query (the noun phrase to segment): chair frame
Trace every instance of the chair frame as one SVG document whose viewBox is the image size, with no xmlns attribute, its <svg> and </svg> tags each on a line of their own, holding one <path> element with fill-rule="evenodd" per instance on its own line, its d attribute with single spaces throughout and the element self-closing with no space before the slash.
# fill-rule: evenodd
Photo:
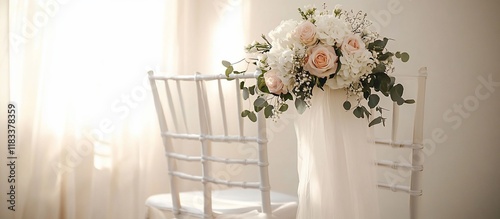
<svg viewBox="0 0 500 219">
<path fill-rule="evenodd" d="M 396 161 L 382 160 L 376 161 L 376 165 L 395 169 L 406 169 L 411 171 L 410 180 L 410 185 L 408 186 L 384 183 L 378 183 L 379 188 L 389 189 L 396 192 L 407 192 L 410 196 L 409 204 L 410 214 L 410 219 L 414 219 L 421 218 L 420 214 L 421 210 L 422 183 L 424 158 L 423 147 L 423 131 L 424 129 L 423 124 L 424 118 L 425 96 L 427 73 L 427 68 L 425 67 L 419 69 L 418 75 L 401 75 L 403 76 L 418 77 L 417 85 L 416 110 L 415 110 L 413 130 L 413 137 L 411 142 L 400 142 L 396 141 L 399 119 L 399 106 L 397 103 L 393 103 L 392 112 L 392 123 L 391 138 L 387 140 L 376 139 L 375 144 L 390 146 L 397 148 L 407 148 L 411 150 L 411 158 L 410 163 L 401 163 Z"/>
<path fill-rule="evenodd" d="M 178 178 L 188 180 L 201 182 L 203 185 L 203 191 L 204 201 L 202 218 L 214 218 L 211 196 L 212 196 L 212 189 L 211 184 L 218 184 L 232 187 L 234 186 L 238 187 L 259 189 L 261 194 L 261 213 L 270 217 L 272 213 L 270 193 L 270 187 L 268 167 L 269 166 L 267 148 L 266 121 L 262 111 L 258 113 L 257 127 L 258 131 L 256 136 L 249 137 L 244 135 L 243 124 L 243 119 L 238 114 L 239 135 L 228 135 L 226 115 L 224 105 L 224 97 L 221 90 L 221 80 L 229 80 L 225 75 L 202 75 L 199 73 L 192 75 L 155 76 L 153 71 L 148 71 L 151 86 L 156 110 L 159 122 L 163 144 L 165 148 L 170 184 L 170 190 L 173 206 L 172 210 L 174 215 L 179 216 L 186 213 L 193 214 L 182 208 L 182 204 L 179 195 L 180 192 L 177 184 Z M 172 101 L 172 95 L 167 81 L 175 81 L 177 84 L 178 94 L 183 109 L 184 107 L 183 100 L 179 85 L 180 81 L 194 81 L 196 85 L 200 130 L 199 134 L 179 133 L 174 133 L 169 131 L 164 113 L 164 107 L 160 99 L 160 94 L 157 85 L 157 81 L 163 81 L 165 85 L 170 111 L 174 117 L 176 116 Z M 237 182 L 226 180 L 217 179 L 212 176 L 211 162 L 216 162 L 228 164 L 242 164 L 255 165 L 259 167 L 259 182 Z M 258 159 L 227 159 L 212 156 L 211 151 L 211 142 L 252 142 L 257 144 L 258 150 Z M 218 80 L 219 97 L 223 116 L 224 131 L 224 135 L 212 135 L 211 122 L 207 96 L 204 82 Z M 185 139 L 199 141 L 201 145 L 201 156 L 190 156 L 173 152 L 172 139 Z M 202 168 L 202 176 L 191 175 L 176 170 L 176 160 L 201 162 Z M 258 73 L 253 74 L 246 74 L 230 75 L 229 79 L 233 79 L 236 84 L 237 100 L 238 113 L 242 111 L 241 91 L 239 88 L 239 81 L 243 79 L 257 79 Z M 183 111 L 183 118 L 186 118 L 185 112 Z"/>
</svg>

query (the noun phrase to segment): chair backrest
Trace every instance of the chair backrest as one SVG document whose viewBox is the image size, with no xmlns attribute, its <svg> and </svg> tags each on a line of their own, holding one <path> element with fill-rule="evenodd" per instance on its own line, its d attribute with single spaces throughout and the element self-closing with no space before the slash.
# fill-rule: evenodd
<svg viewBox="0 0 500 219">
<path fill-rule="evenodd" d="M 213 214 L 212 207 L 212 185 L 214 184 L 236 187 L 260 189 L 261 195 L 261 212 L 271 216 L 270 189 L 268 170 L 267 140 L 266 131 L 266 122 L 262 113 L 258 113 L 257 122 L 249 125 L 257 129 L 252 131 L 248 130 L 248 124 L 244 124 L 244 120 L 241 116 L 243 98 L 240 88 L 240 80 L 249 83 L 255 83 L 257 75 L 252 74 L 230 75 L 231 82 L 225 75 L 203 75 L 198 73 L 194 75 L 184 75 L 162 76 L 154 75 L 153 71 L 148 72 L 161 131 L 162 138 L 166 153 L 173 207 L 173 212 L 176 216 L 184 211 L 179 196 L 179 180 L 189 180 L 199 182 L 203 188 L 203 218 L 212 218 Z M 260 179 L 252 182 L 246 181 L 233 181 L 217 178 L 212 170 L 212 163 L 253 165 L 257 166 Z M 255 144 L 258 152 L 258 158 L 244 159 L 224 157 L 212 154 L 212 143 L 222 143 L 230 146 L 238 143 Z M 194 155 L 177 151 L 172 142 L 178 139 L 193 142 L 200 146 L 200 154 Z M 184 172 L 176 166 L 177 161 L 186 162 L 196 162 L 201 164 L 201 174 L 197 175 Z M 220 113 L 210 113 L 210 104 L 221 103 L 216 108 Z M 222 124 L 223 129 L 222 133 L 212 131 L 213 125 L 219 126 Z M 196 120 L 199 124 L 199 128 L 188 128 L 189 124 Z M 237 121 L 237 128 L 231 128 L 227 120 Z M 232 100 L 226 101 L 227 96 L 233 96 Z M 231 108 L 234 112 L 231 116 L 229 112 Z M 228 86 L 235 90 L 227 91 Z M 220 120 L 213 123 L 215 119 Z M 227 105 L 236 103 L 236 105 Z"/>
<path fill-rule="evenodd" d="M 427 68 L 423 67 L 419 71 L 418 75 L 396 75 L 397 80 L 402 79 L 412 80 L 414 84 L 411 88 L 415 88 L 414 95 L 415 104 L 407 104 L 400 106 L 396 103 L 392 103 L 392 106 L 390 118 L 391 124 L 387 124 L 390 133 L 388 133 L 389 137 L 383 138 L 375 138 L 375 143 L 384 146 L 389 146 L 389 150 L 396 149 L 397 158 L 393 156 L 388 159 L 381 159 L 376 161 L 377 166 L 386 167 L 392 169 L 395 173 L 384 171 L 385 181 L 377 183 L 379 188 L 388 189 L 397 192 L 404 192 L 410 195 L 409 202 L 409 214 L 411 219 L 415 219 L 419 218 L 422 192 L 422 175 L 424 158 L 423 131 L 423 127 Z M 407 157 L 400 154 L 404 150 L 408 150 Z M 401 140 L 399 136 L 405 134 L 404 140 Z M 385 129 L 379 126 L 374 129 Z M 406 125 L 399 125 L 404 121 Z M 400 179 L 406 178 L 405 182 Z M 379 151 L 378 157 L 381 156 Z M 406 128 L 410 128 L 409 132 Z M 408 185 L 403 184 L 406 182 Z"/>
</svg>

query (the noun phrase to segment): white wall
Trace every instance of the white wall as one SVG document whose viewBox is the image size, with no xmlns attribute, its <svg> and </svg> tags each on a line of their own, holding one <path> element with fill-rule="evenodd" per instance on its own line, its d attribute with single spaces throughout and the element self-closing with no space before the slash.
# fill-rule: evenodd
<svg viewBox="0 0 500 219">
<path fill-rule="evenodd" d="M 331 9 L 338 3 L 346 8 L 361 9 L 371 14 L 371 18 L 379 24 L 382 34 L 397 40 L 390 43 L 391 47 L 408 51 L 411 56 L 410 64 L 398 66 L 398 71 L 415 71 L 422 66 L 427 66 L 429 70 L 425 122 L 426 152 L 426 161 L 424 175 L 423 218 L 456 219 L 467 219 L 474 218 L 489 219 L 500 218 L 500 172 L 497 168 L 500 164 L 500 116 L 496 113 L 500 112 L 500 71 L 496 65 L 499 61 L 496 52 L 500 50 L 500 45 L 497 41 L 500 37 L 500 3 L 493 0 L 472 1 L 460 0 L 423 0 L 419 1 L 405 0 L 340 0 L 327 2 Z M 323 5 L 323 0 L 308 1 L 303 0 L 244 1 L 245 16 L 249 16 L 253 20 L 245 25 L 248 32 L 245 44 L 260 38 L 260 33 L 267 33 L 284 19 L 299 18 L 296 8 L 309 4 Z M 284 123 L 271 124 L 274 128 L 274 141 L 281 145 L 271 148 L 270 156 L 274 159 L 271 168 L 273 188 L 293 194 L 297 185 L 294 130 L 291 118 L 286 118 Z M 490 77 L 497 83 L 486 89 L 479 78 L 486 80 Z M 390 214 L 385 213 L 385 218 L 399 219 L 398 213 Z"/>
</svg>

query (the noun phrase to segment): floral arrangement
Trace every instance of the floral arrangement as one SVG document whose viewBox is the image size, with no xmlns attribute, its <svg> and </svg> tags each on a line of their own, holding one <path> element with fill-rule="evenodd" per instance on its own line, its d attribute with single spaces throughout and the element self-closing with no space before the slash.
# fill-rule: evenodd
<svg viewBox="0 0 500 219">
<path fill-rule="evenodd" d="M 298 10 L 303 20 L 287 20 L 283 22 L 268 34 L 269 38 L 262 34 L 263 42 L 253 42 L 245 48 L 250 57 L 235 63 L 221 61 L 226 68 L 226 75 L 232 74 L 241 74 L 247 71 L 250 64 L 255 65 L 260 74 L 256 85 L 248 86 L 242 81 L 239 86 L 243 91 L 243 98 L 248 99 L 250 95 L 258 95 L 253 104 L 255 110 L 244 110 L 240 115 L 256 122 L 255 112 L 263 110 L 266 118 L 279 118 L 280 114 L 288 109 L 287 101 L 293 101 L 298 112 L 302 113 L 310 106 L 313 89 L 323 89 L 326 85 L 332 89 L 344 89 L 346 93 L 346 99 L 342 106 L 347 110 L 351 110 L 357 118 L 366 118 L 370 121 L 369 126 L 381 123 L 385 124 L 385 118 L 381 115 L 384 109 L 378 105 L 380 97 L 377 93 L 389 97 L 400 105 L 407 103 L 414 103 L 414 100 L 406 100 L 402 98 L 403 86 L 395 83 L 395 78 L 388 75 L 394 71 L 393 63 L 394 57 L 404 62 L 408 62 L 409 56 L 407 52 L 398 52 L 394 53 L 387 50 L 388 39 L 369 29 L 371 23 L 365 13 L 344 10 L 337 6 L 332 10 L 327 10 L 325 5 L 322 10 L 312 6 L 307 6 Z M 243 71 L 236 71 L 233 65 L 246 60 L 247 69 Z M 380 115 L 376 117 L 371 115 L 367 107 L 376 110 Z M 349 102 L 350 97 L 355 97 L 356 103 Z"/>
</svg>

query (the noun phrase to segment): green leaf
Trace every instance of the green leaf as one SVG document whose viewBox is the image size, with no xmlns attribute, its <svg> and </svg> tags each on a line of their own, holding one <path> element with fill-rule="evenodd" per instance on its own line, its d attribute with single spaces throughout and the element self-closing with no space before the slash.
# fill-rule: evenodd
<svg viewBox="0 0 500 219">
<path fill-rule="evenodd" d="M 390 89 L 391 100 L 395 102 L 402 100 L 403 89 L 404 89 L 402 85 L 400 84 L 398 84 L 394 86 Z"/>
<path fill-rule="evenodd" d="M 290 93 L 282 94 L 279 96 L 285 101 L 289 100 L 293 100 L 293 97 L 291 93 L 289 92 Z"/>
<path fill-rule="evenodd" d="M 241 117 L 245 117 L 249 115 L 250 113 L 250 111 L 249 110 L 245 110 L 241 112 Z"/>
<path fill-rule="evenodd" d="M 271 105 L 267 105 L 264 110 L 265 119 L 266 118 L 268 118 L 272 116 L 273 115 L 273 111 L 274 107 Z"/>
<path fill-rule="evenodd" d="M 286 104 L 285 104 L 281 105 L 281 107 L 279 109 L 280 112 L 286 112 L 284 111 L 288 110 L 288 105 Z"/>
<path fill-rule="evenodd" d="M 368 99 L 368 106 L 371 108 L 373 108 L 377 106 L 380 100 L 380 97 L 376 94 L 371 94 Z"/>
<path fill-rule="evenodd" d="M 254 112 L 250 112 L 248 115 L 248 117 L 252 122 L 256 122 L 257 121 L 257 117 L 255 113 Z"/>
<path fill-rule="evenodd" d="M 255 87 L 257 86 L 254 85 L 250 87 L 249 88 L 249 93 L 252 95 L 256 94 L 255 93 Z"/>
<path fill-rule="evenodd" d="M 223 60 L 222 61 L 222 65 L 226 67 L 228 67 L 232 65 L 229 61 Z"/>
<path fill-rule="evenodd" d="M 321 77 L 323 78 L 318 78 L 317 83 L 318 81 L 318 87 L 322 89 L 328 78 L 329 77 Z"/>
<path fill-rule="evenodd" d="M 383 119 L 380 115 L 379 117 L 378 117 L 374 119 L 369 123 L 369 127 L 370 127 L 377 124 L 381 123 Z"/>
<path fill-rule="evenodd" d="M 378 60 L 383 61 L 387 60 L 388 59 L 394 55 L 394 54 L 390 52 L 385 52 L 387 53 L 382 54 L 377 57 Z"/>
<path fill-rule="evenodd" d="M 265 78 L 264 80 L 263 74 L 262 74 L 258 76 L 257 81 L 257 86 L 259 90 L 265 93 L 270 93 L 265 83 Z"/>
<path fill-rule="evenodd" d="M 363 106 L 361 107 L 363 111 L 367 118 L 369 118 L 371 115 L 371 113 L 367 110 L 365 106 Z"/>
<path fill-rule="evenodd" d="M 307 106 L 306 102 L 302 99 L 300 98 L 296 98 L 295 102 L 295 106 L 299 114 L 301 114 L 306 110 Z"/>
<path fill-rule="evenodd" d="M 234 70 L 233 66 L 228 66 L 225 72 L 226 77 L 230 77 L 229 76 L 233 71 Z"/>
<path fill-rule="evenodd" d="M 395 53 L 395 57 L 397 58 L 401 58 L 401 53 L 399 51 Z"/>
<path fill-rule="evenodd" d="M 404 101 L 404 103 L 411 104 L 415 103 L 415 100 L 411 99 L 408 99 Z"/>
<path fill-rule="evenodd" d="M 242 96 L 244 100 L 247 100 L 249 97 L 249 92 L 248 88 L 244 87 L 243 89 L 242 87 Z"/>
<path fill-rule="evenodd" d="M 410 57 L 408 53 L 404 52 L 402 53 L 401 54 L 401 61 L 404 62 L 408 62 Z"/>
<path fill-rule="evenodd" d="M 350 110 L 351 106 L 351 104 L 347 99 L 343 104 L 344 109 L 346 110 Z"/>
<path fill-rule="evenodd" d="M 264 107 L 268 105 L 267 101 L 263 98 L 260 97 L 258 98 L 254 101 L 254 106 L 259 107 Z"/>
<path fill-rule="evenodd" d="M 388 40 L 388 38 L 384 38 L 383 40 L 377 40 L 369 44 L 368 47 L 369 50 L 373 50 L 377 52 L 382 52 L 387 44 Z"/>
<path fill-rule="evenodd" d="M 373 73 L 382 73 L 386 71 L 386 67 L 385 64 L 381 63 L 378 63 L 380 64 L 376 64 L 378 65 L 373 69 L 372 70 Z"/>
<path fill-rule="evenodd" d="M 357 107 L 353 110 L 353 114 L 358 118 L 364 118 L 364 110 L 359 106 Z"/>
<path fill-rule="evenodd" d="M 240 84 L 240 89 L 243 89 L 245 86 L 244 87 L 245 81 L 241 81 Z"/>
<path fill-rule="evenodd" d="M 368 88 L 370 87 L 365 87 L 369 89 L 364 89 L 363 87 L 364 92 L 363 90 L 363 96 L 365 99 L 369 99 L 367 98 L 369 97 L 371 93 L 371 89 Z"/>
</svg>

